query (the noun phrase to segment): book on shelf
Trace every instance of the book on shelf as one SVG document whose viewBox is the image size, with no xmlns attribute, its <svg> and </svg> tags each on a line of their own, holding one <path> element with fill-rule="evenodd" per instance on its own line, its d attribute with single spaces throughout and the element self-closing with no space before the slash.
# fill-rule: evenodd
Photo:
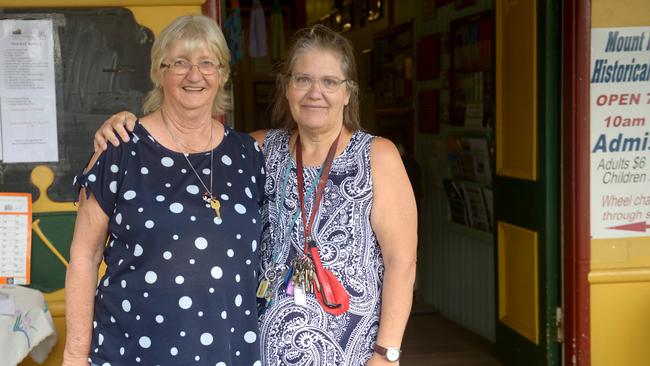
<svg viewBox="0 0 650 366">
<path fill-rule="evenodd" d="M 448 160 L 451 177 L 455 179 L 462 179 L 472 181 L 486 185 L 491 185 L 492 179 L 489 149 L 487 139 L 483 138 L 451 136 L 448 139 Z"/>
<path fill-rule="evenodd" d="M 450 179 L 443 179 L 443 185 L 448 199 L 450 218 L 453 222 L 487 232 L 492 232 L 493 223 L 492 190 L 477 183 L 464 181 L 458 181 Z"/>
<path fill-rule="evenodd" d="M 466 182 L 462 182 L 461 185 L 465 198 L 470 222 L 469 226 L 484 231 L 490 232 L 491 228 L 488 211 L 485 202 L 481 185 L 476 183 Z"/>
<path fill-rule="evenodd" d="M 495 225 L 494 221 L 493 200 L 493 192 L 491 188 L 487 187 L 483 187 L 482 189 L 483 197 L 484 199 L 487 212 L 491 227 Z"/>
<path fill-rule="evenodd" d="M 471 158 L 473 176 L 475 181 L 489 186 L 492 182 L 492 177 L 491 173 L 489 149 L 487 139 L 483 138 L 464 138 L 467 153 Z"/>
<path fill-rule="evenodd" d="M 444 179 L 443 184 L 448 200 L 450 217 L 451 221 L 455 222 L 462 225 L 471 226 L 471 223 L 467 206 L 463 191 L 458 182 L 448 179 Z"/>
</svg>

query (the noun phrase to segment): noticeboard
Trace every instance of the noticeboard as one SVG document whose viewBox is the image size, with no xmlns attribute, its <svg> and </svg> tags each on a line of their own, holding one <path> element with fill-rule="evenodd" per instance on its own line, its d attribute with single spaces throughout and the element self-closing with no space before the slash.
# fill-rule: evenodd
<svg viewBox="0 0 650 366">
<path fill-rule="evenodd" d="M 53 29 L 54 67 L 55 82 L 58 161 L 43 164 L 53 170 L 56 178 L 48 193 L 54 201 L 72 201 L 76 199 L 72 189 L 73 178 L 86 164 L 92 153 L 92 135 L 100 123 L 117 111 L 128 110 L 139 112 L 145 95 L 152 88 L 149 78 L 150 52 L 154 37 L 149 29 L 138 24 L 128 8 L 33 8 L 29 9 L 5 8 L 0 15 L 0 19 L 41 20 L 46 19 L 51 21 Z M 37 200 L 39 191 L 30 183 L 30 173 L 34 167 L 42 163 L 12 163 L 0 162 L 0 191 L 22 192 L 31 193 Z"/>
</svg>

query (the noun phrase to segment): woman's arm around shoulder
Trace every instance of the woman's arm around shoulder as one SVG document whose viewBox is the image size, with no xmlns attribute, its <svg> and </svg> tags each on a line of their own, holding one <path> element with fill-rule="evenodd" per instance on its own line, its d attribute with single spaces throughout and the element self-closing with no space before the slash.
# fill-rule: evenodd
<svg viewBox="0 0 650 366">
<path fill-rule="evenodd" d="M 107 142 L 109 142 L 116 147 L 120 145 L 120 138 L 123 142 L 127 142 L 130 140 L 129 133 L 133 131 L 137 120 L 137 116 L 130 112 L 126 111 L 122 111 L 115 114 L 105 121 L 102 124 L 95 133 L 93 141 L 94 151 L 103 151 L 107 149 Z"/>
<path fill-rule="evenodd" d="M 256 141 L 260 148 L 263 148 L 264 141 L 268 132 L 268 129 L 264 129 L 262 130 L 258 130 L 251 132 L 250 131 L 250 136 L 254 138 L 255 142 Z"/>
<path fill-rule="evenodd" d="M 374 138 L 371 147 L 371 167 L 373 183 L 373 205 L 371 213 L 371 224 L 377 238 L 383 258 L 385 268 L 382 295 L 382 304 L 377 343 L 384 347 L 401 347 L 402 338 L 411 310 L 416 263 L 417 235 L 417 210 L 412 188 L 398 150 L 392 142 L 383 138 Z M 394 363 L 375 353 L 367 365 L 393 365 Z"/>
</svg>

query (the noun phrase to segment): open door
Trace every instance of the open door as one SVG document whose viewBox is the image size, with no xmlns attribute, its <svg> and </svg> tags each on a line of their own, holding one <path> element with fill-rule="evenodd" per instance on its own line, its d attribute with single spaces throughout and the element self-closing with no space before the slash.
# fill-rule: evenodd
<svg viewBox="0 0 650 366">
<path fill-rule="evenodd" d="M 497 285 L 498 291 L 497 301 L 496 346 L 499 357 L 504 366 L 560 365 L 560 348 L 557 338 L 556 311 L 560 303 L 561 281 L 559 224 L 561 220 L 560 189 L 560 103 L 561 91 L 560 76 L 561 56 L 560 33 L 561 21 L 559 0 L 496 0 L 496 82 L 497 86 L 496 127 L 497 160 L 496 164 L 495 197 Z"/>
</svg>

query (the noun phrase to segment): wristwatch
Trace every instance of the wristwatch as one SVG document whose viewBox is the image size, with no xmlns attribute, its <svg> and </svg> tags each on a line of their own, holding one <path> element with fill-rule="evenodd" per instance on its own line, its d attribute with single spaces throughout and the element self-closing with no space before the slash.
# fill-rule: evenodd
<svg viewBox="0 0 650 366">
<path fill-rule="evenodd" d="M 399 348 L 395 347 L 385 347 L 381 346 L 378 344 L 376 344 L 374 350 L 374 351 L 380 355 L 384 356 L 388 361 L 394 362 L 399 360 L 400 359 L 401 351 Z"/>
</svg>

